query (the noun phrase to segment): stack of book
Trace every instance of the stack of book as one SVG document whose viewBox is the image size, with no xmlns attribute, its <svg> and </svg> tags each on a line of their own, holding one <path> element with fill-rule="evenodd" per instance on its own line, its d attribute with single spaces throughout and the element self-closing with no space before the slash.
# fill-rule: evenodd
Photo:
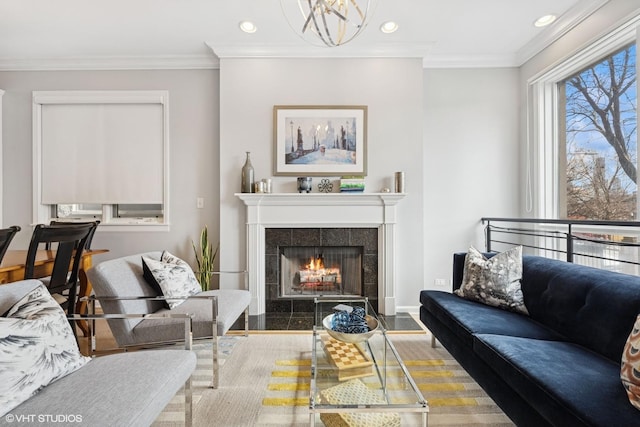
<svg viewBox="0 0 640 427">
<path fill-rule="evenodd" d="M 365 188 L 365 181 L 364 177 L 358 176 L 345 176 L 340 179 L 340 192 L 363 192 Z"/>
</svg>

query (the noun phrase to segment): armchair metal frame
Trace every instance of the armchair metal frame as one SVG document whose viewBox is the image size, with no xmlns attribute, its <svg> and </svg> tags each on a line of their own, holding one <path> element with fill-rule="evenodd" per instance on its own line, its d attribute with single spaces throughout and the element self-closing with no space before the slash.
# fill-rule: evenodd
<svg viewBox="0 0 640 427">
<path fill-rule="evenodd" d="M 218 350 L 218 338 L 219 340 L 217 319 L 218 315 L 218 297 L 214 295 L 194 295 L 183 298 L 169 298 L 162 296 L 105 296 L 93 295 L 82 299 L 89 301 L 89 315 L 95 315 L 96 311 L 96 301 L 114 301 L 135 300 L 158 301 L 176 300 L 197 299 L 206 299 L 211 300 L 212 323 L 211 328 L 212 336 L 208 336 L 195 338 L 197 340 L 206 340 L 211 338 L 212 342 L 212 388 L 217 389 L 219 386 L 220 368 Z M 155 347 L 159 347 L 182 342 L 182 340 L 167 340 L 160 342 L 151 342 L 121 347 L 124 351 Z M 92 355 L 98 352 L 96 348 L 95 328 L 91 327 L 89 329 L 90 350 Z M 249 306 L 244 310 L 244 336 L 248 337 L 249 321 Z M 246 283 L 247 271 L 218 271 L 211 274 L 244 274 Z M 148 315 L 134 315 L 134 318 L 153 318 L 153 316 Z M 124 318 L 117 315 L 103 315 L 106 316 L 117 316 L 112 318 Z M 157 315 L 163 318 L 163 314 L 171 314 L 166 312 Z M 174 315 L 179 315 L 179 313 L 174 313 Z"/>
</svg>

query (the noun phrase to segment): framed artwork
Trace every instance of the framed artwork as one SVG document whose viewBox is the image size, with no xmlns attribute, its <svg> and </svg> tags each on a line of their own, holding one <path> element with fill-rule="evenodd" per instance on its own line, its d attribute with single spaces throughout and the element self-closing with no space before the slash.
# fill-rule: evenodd
<svg viewBox="0 0 640 427">
<path fill-rule="evenodd" d="M 367 106 L 281 106 L 275 105 L 273 110 L 274 124 L 274 175 L 293 176 L 321 176 L 366 175 L 367 153 Z"/>
</svg>

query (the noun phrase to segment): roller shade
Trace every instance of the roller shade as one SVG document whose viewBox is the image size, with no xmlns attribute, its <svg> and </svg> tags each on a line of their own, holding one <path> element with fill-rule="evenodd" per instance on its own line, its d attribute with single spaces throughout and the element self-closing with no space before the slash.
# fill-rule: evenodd
<svg viewBox="0 0 640 427">
<path fill-rule="evenodd" d="M 160 103 L 109 102 L 105 103 L 41 103 L 40 153 L 41 183 L 41 204 L 95 203 L 102 204 L 162 204 L 164 195 L 165 105 Z"/>
</svg>

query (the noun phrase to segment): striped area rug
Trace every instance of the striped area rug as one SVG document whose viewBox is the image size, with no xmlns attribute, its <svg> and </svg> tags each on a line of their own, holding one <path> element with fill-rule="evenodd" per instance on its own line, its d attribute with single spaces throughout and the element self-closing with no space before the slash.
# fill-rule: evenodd
<svg viewBox="0 0 640 427">
<path fill-rule="evenodd" d="M 235 337 L 230 356 L 225 358 L 225 363 L 221 371 L 221 387 L 216 390 L 208 388 L 206 369 L 202 370 L 200 360 L 194 383 L 195 407 L 194 426 L 253 426 L 264 427 L 287 426 L 309 426 L 309 397 L 311 346 L 312 338 L 310 333 L 256 333 L 246 337 Z M 400 334 L 392 333 L 390 337 L 408 368 L 414 380 L 429 403 L 428 426 L 504 427 L 513 425 L 497 406 L 440 345 L 434 349 L 430 347 L 430 335 L 420 333 Z M 182 401 L 181 396 L 165 410 L 154 426 L 159 427 L 182 425 Z M 402 426 L 420 425 L 420 417 L 402 415 Z M 205 351 L 198 355 L 206 359 L 210 358 Z"/>
<path fill-rule="evenodd" d="M 425 335 L 390 335 L 392 341 L 398 350 L 414 381 L 428 402 L 430 409 L 428 419 L 428 426 L 513 426 L 511 422 L 475 382 L 442 347 L 431 349 Z M 298 407 L 308 416 L 310 373 L 311 360 L 307 358 L 279 359 L 275 361 L 270 380 L 262 403 L 265 408 L 262 412 L 264 418 L 258 420 L 258 425 L 276 424 L 269 408 L 278 407 Z M 421 425 L 421 417 L 410 414 L 402 414 L 402 425 Z M 360 380 L 372 387 L 376 385 L 375 377 L 365 377 Z M 402 403 L 402 397 L 394 398 L 393 386 L 389 392 L 392 399 Z M 389 375 L 402 375 L 399 371 L 392 371 Z"/>
</svg>

